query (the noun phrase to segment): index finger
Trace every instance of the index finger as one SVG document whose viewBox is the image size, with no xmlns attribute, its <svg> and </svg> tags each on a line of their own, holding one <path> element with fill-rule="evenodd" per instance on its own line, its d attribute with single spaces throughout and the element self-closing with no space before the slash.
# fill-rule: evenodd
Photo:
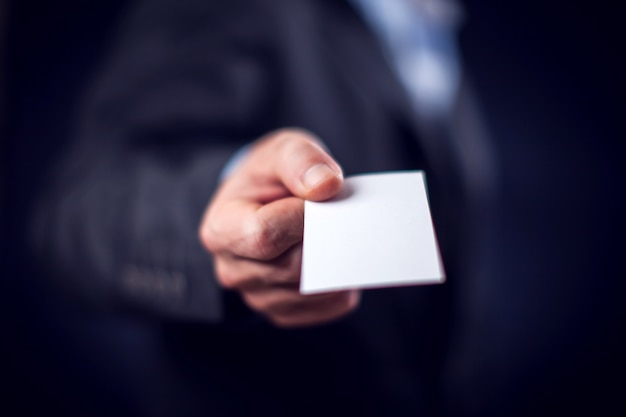
<svg viewBox="0 0 626 417">
<path fill-rule="evenodd" d="M 247 258 L 262 260 L 270 260 L 279 256 L 292 246 L 302 240 L 304 220 L 304 201 L 296 197 L 288 197 L 266 204 L 253 203 L 248 200 L 232 200 L 225 204 L 213 206 L 207 213 L 200 228 L 200 238 L 209 251 L 216 253 L 225 252 Z"/>
</svg>

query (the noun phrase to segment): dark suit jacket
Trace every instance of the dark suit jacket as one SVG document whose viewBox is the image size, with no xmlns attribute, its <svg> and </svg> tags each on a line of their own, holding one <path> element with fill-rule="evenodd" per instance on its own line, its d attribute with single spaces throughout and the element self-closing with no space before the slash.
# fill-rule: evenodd
<svg viewBox="0 0 626 417">
<path fill-rule="evenodd" d="M 166 345 L 174 353 L 183 402 L 154 398 L 166 410 L 185 404 L 190 414 L 198 410 L 239 413 L 272 411 L 278 415 L 336 414 L 365 415 L 413 415 L 419 412 L 440 412 L 450 388 L 451 341 L 459 327 L 463 289 L 471 285 L 473 251 L 481 245 L 474 231 L 486 209 L 490 163 L 467 83 L 463 85 L 453 120 L 440 124 L 417 119 L 376 38 L 346 0 L 234 0 L 226 2 L 199 0 L 155 0 L 142 3 L 132 13 L 80 113 L 75 146 L 62 161 L 36 220 L 37 239 L 45 259 L 56 266 L 59 276 L 94 299 L 130 306 L 169 319 L 183 319 L 167 326 Z M 293 125 L 312 131 L 325 142 L 347 175 L 371 171 L 425 169 L 433 214 L 449 282 L 441 286 L 367 291 L 358 312 L 336 323 L 313 329 L 289 331 L 276 330 L 243 306 L 236 295 L 222 292 L 213 276 L 211 259 L 196 238 L 200 217 L 216 187 L 221 169 L 237 149 L 271 130 Z M 302 395 L 309 389 L 316 399 Z"/>
</svg>

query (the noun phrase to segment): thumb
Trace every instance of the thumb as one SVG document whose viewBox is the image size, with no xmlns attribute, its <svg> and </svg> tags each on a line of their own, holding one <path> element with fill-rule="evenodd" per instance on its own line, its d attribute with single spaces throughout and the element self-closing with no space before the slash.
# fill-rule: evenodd
<svg viewBox="0 0 626 417">
<path fill-rule="evenodd" d="M 343 182 L 343 173 L 339 165 L 322 146 L 320 140 L 308 132 L 297 130 L 284 130 L 277 134 L 277 147 L 274 162 L 275 173 L 278 178 L 289 190 L 293 195 L 307 200 L 320 201 L 328 199 L 336 195 L 341 189 Z"/>
</svg>

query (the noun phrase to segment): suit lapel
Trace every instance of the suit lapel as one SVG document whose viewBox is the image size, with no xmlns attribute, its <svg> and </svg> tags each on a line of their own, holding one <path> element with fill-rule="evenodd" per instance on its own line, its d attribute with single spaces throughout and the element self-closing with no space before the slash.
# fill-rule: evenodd
<svg viewBox="0 0 626 417">
<path fill-rule="evenodd" d="M 326 2 L 326 19 L 328 23 L 320 35 L 327 52 L 329 60 L 335 64 L 348 82 L 353 85 L 356 91 L 361 91 L 363 100 L 375 102 L 383 111 L 392 113 L 395 119 L 399 117 L 406 118 L 412 125 L 416 122 L 407 93 L 397 78 L 387 58 L 383 47 L 359 14 L 347 0 L 331 0 Z"/>
</svg>

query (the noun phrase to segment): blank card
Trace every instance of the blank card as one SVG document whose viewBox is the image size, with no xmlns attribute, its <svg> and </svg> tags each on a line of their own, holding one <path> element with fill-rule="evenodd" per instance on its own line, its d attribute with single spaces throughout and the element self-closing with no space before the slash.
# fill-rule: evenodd
<svg viewBox="0 0 626 417">
<path fill-rule="evenodd" d="M 346 178 L 341 192 L 333 199 L 323 202 L 305 201 L 303 252 L 300 293 L 307 294 L 357 288 L 387 287 L 405 285 L 441 283 L 446 280 L 428 203 L 423 171 L 411 171 L 360 175 Z"/>
</svg>

